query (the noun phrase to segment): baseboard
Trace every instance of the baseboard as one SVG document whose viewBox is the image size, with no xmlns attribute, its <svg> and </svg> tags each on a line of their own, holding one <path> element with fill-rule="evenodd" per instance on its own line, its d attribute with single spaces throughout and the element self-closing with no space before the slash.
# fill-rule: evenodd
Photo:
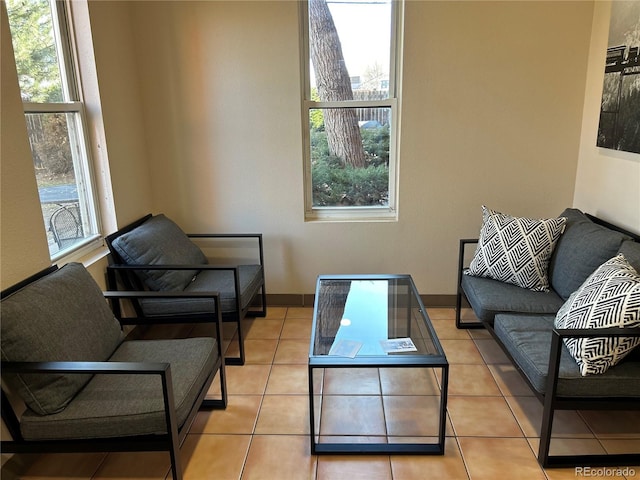
<svg viewBox="0 0 640 480">
<path fill-rule="evenodd" d="M 267 294 L 267 306 L 313 307 L 315 294 Z M 453 295 L 421 295 L 421 298 L 425 307 L 438 308 L 451 308 L 455 307 L 456 295 L 452 294 Z"/>
</svg>

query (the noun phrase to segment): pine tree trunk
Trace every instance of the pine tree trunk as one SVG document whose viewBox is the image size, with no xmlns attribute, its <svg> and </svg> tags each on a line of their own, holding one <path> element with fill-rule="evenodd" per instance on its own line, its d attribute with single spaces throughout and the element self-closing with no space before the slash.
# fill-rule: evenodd
<svg viewBox="0 0 640 480">
<path fill-rule="evenodd" d="M 350 78 L 345 64 L 340 40 L 328 6 L 325 0 L 309 0 L 310 34 L 310 53 L 315 72 L 318 92 L 321 101 L 338 101 L 353 100 Z M 325 126 L 330 153 L 340 158 L 344 164 L 356 167 L 365 167 L 365 157 L 357 117 L 354 109 L 347 108 L 323 109 Z"/>
</svg>

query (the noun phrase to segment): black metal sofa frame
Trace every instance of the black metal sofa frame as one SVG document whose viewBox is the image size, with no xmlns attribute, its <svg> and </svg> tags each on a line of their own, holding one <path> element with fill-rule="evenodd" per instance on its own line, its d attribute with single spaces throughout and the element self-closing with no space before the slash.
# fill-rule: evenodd
<svg viewBox="0 0 640 480">
<path fill-rule="evenodd" d="M 571 396 L 558 394 L 559 376 L 562 352 L 564 344 L 563 339 L 570 337 L 640 337 L 640 329 L 621 329 L 617 328 L 599 329 L 565 329 L 551 328 L 549 334 L 549 357 L 548 368 L 544 389 L 536 388 L 527 376 L 518 361 L 505 345 L 496 333 L 493 318 L 476 321 L 463 321 L 461 313 L 466 296 L 462 286 L 463 273 L 467 256 L 465 250 L 468 245 L 477 244 L 479 239 L 461 239 L 459 248 L 457 296 L 456 301 L 456 326 L 460 329 L 470 329 L 485 328 L 496 341 L 543 406 L 543 415 L 541 425 L 540 441 L 537 458 L 540 465 L 546 468 L 561 467 L 596 466 L 631 466 L 640 464 L 640 453 L 569 455 L 550 455 L 551 437 L 555 410 L 640 410 L 640 396 L 601 396 L 593 395 Z M 591 215 L 584 214 L 592 223 L 623 234 L 636 242 L 640 242 L 640 236 Z M 637 346 L 636 351 L 631 353 L 634 362 L 640 363 L 640 353 Z M 640 374 L 631 381 L 640 383 Z M 524 312 L 524 315 L 535 316 L 535 314 Z M 507 312 L 511 315 L 519 312 Z"/>
<path fill-rule="evenodd" d="M 2 360 L 2 374 L 46 373 L 51 374 L 153 375 L 160 376 L 167 433 L 135 436 L 121 436 L 91 439 L 39 440 L 26 440 L 22 435 L 18 411 L 14 409 L 15 401 L 3 382 L 1 392 L 1 416 L 12 439 L 2 439 L 0 446 L 3 453 L 45 453 L 167 451 L 170 456 L 172 479 L 179 480 L 183 479 L 180 455 L 180 448 L 198 411 L 202 408 L 207 409 L 224 409 L 227 405 L 226 377 L 221 346 L 221 341 L 217 341 L 217 359 L 210 373 L 200 388 L 195 401 L 191 407 L 182 426 L 177 425 L 170 364 L 154 362 L 114 362 L 110 361 L 98 362 L 73 361 L 10 362 Z M 198 293 L 186 294 L 171 292 L 116 292 L 108 291 L 102 293 L 113 307 L 122 298 L 132 299 L 145 297 L 166 298 L 209 298 L 218 303 L 217 293 Z M 0 292 L 0 300 L 58 269 L 57 265 L 53 265 Z M 215 324 L 217 339 L 222 338 L 221 317 L 218 313 L 200 321 Z M 220 382 L 220 398 L 205 398 L 217 374 Z M 135 325 L 137 320 L 144 324 L 150 324 L 152 320 L 129 317 L 122 324 Z"/>
<path fill-rule="evenodd" d="M 222 322 L 234 322 L 237 330 L 239 357 L 225 357 L 225 364 L 230 365 L 243 365 L 245 361 L 244 335 L 241 321 L 246 317 L 265 317 L 267 312 L 267 304 L 264 274 L 264 255 L 262 234 L 210 233 L 187 233 L 186 236 L 192 239 L 221 239 L 238 240 L 247 239 L 257 242 L 259 265 L 261 269 L 259 310 L 255 308 L 252 302 L 242 307 L 241 296 L 236 293 L 235 298 L 235 310 L 231 312 L 222 311 Z M 136 265 L 128 264 L 113 246 L 113 242 L 119 237 L 137 228 L 152 218 L 153 214 L 149 214 L 129 224 L 104 238 L 110 251 L 111 259 L 110 264 L 107 268 L 107 285 L 110 290 L 118 290 L 121 284 L 125 290 L 139 291 L 148 289 L 134 272 L 142 270 L 194 270 L 194 265 Z M 190 313 L 174 314 L 167 316 L 156 315 L 148 317 L 152 323 L 198 323 L 202 318 L 207 319 L 209 314 Z M 239 268 L 237 265 L 220 265 L 205 264 L 195 267 L 199 270 L 208 270 L 229 271 L 233 273 L 235 292 L 241 292 Z M 139 301 L 133 297 L 131 302 L 138 318 L 145 318 L 145 314 Z M 116 305 L 113 312 L 125 323 L 120 307 Z"/>
</svg>

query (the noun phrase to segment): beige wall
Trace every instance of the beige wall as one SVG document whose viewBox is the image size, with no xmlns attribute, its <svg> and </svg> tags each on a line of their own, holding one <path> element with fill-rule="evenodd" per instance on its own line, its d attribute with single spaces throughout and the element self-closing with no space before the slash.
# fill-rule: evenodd
<svg viewBox="0 0 640 480">
<path fill-rule="evenodd" d="M 0 85 L 0 110 L 1 114 L 0 123 L 0 278 L 1 288 L 5 288 L 50 265 L 49 251 L 40 208 L 34 169 L 26 129 L 11 42 L 5 4 L 1 1 L 0 28 L 0 65 L 1 72 Z"/>
<path fill-rule="evenodd" d="M 572 204 L 593 6 L 590 2 L 407 2 L 406 17 L 400 174 L 399 222 L 395 223 L 304 223 L 303 214 L 298 7 L 297 2 L 209 2 L 130 2 L 131 18 L 155 211 L 167 213 L 188 230 L 259 231 L 265 234 L 268 290 L 272 293 L 312 293 L 316 276 L 321 273 L 409 272 L 423 293 L 448 294 L 454 293 L 457 238 L 478 233 L 481 203 L 515 214 L 538 216 L 556 215 Z M 105 36 L 96 51 L 111 48 L 110 24 L 116 19 L 95 15 Z M 111 8 L 109 3 L 97 2 L 102 12 Z M 126 176 L 113 165 L 114 175 Z"/>
<path fill-rule="evenodd" d="M 591 101 L 594 49 L 590 31 L 603 5 L 590 2 L 505 2 L 407 1 L 406 14 L 400 178 L 399 222 L 383 223 L 304 223 L 303 214 L 298 3 L 261 1 L 90 2 L 90 10 L 96 60 L 118 225 L 122 225 L 149 211 L 167 213 L 188 230 L 259 231 L 265 234 L 268 293 L 313 293 L 316 275 L 323 273 L 409 272 L 423 294 L 454 294 L 458 238 L 478 234 L 481 203 L 517 215 L 550 216 L 573 204 L 628 225 L 633 215 L 626 198 L 618 200 L 614 184 L 604 185 L 598 194 L 584 181 L 586 160 L 583 110 Z M 37 212 L 37 195 L 27 159 L 5 159 L 5 150 L 19 148 L 25 141 L 16 83 L 5 86 L 7 56 L 3 44 L 2 129 L 2 270 L 20 262 L 42 264 L 47 250 Z M 611 163 L 605 163 L 605 175 L 621 171 Z M 24 218 L 35 218 L 33 225 L 24 225 Z M 14 210 L 10 197 L 21 198 Z M 14 105 L 5 113 L 6 101 Z"/>
<path fill-rule="evenodd" d="M 596 147 L 595 142 L 597 135 L 603 80 L 603 72 L 607 49 L 610 14 L 610 2 L 596 2 L 594 15 L 588 68 L 581 141 L 574 202 L 575 206 L 616 223 L 640 234 L 640 155 L 627 152 L 622 152 Z"/>
<path fill-rule="evenodd" d="M 104 125 L 104 133 L 108 150 L 108 155 L 117 226 L 122 226 L 140 217 L 140 212 L 149 213 L 153 207 L 150 171 L 141 98 L 141 84 L 138 78 L 137 60 L 135 53 L 136 42 L 133 33 L 136 27 L 132 25 L 130 5 L 128 1 L 93 1 L 88 4 L 91 21 L 91 33 L 94 39 L 95 68 L 97 73 Z"/>
</svg>

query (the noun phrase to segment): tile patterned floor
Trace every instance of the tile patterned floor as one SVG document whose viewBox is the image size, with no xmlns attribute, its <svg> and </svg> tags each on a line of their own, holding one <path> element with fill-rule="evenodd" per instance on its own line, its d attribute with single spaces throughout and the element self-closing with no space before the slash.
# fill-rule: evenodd
<svg viewBox="0 0 640 480">
<path fill-rule="evenodd" d="M 451 365 L 450 374 L 446 452 L 445 456 L 314 456 L 310 455 L 307 359 L 313 309 L 273 307 L 266 318 L 246 322 L 246 366 L 227 366 L 229 402 L 227 410 L 199 412 L 181 451 L 185 480 L 215 479 L 220 480 L 320 480 L 361 479 L 374 480 L 453 479 L 492 480 L 497 478 L 557 480 L 578 478 L 582 475 L 573 469 L 540 469 L 535 457 L 542 407 L 488 334 L 479 330 L 456 330 L 453 309 L 428 309 Z M 1 470 L 1 479 L 101 479 L 160 480 L 170 478 L 167 453 L 147 453 L 27 455 L 13 457 Z M 556 418 L 552 448 L 559 453 L 640 451 L 640 412 L 561 412 Z M 366 396 L 366 390 L 377 382 L 386 393 L 401 387 L 413 395 L 430 395 L 437 379 L 418 382 L 414 378 L 384 374 L 371 382 L 365 378 L 373 372 L 362 372 L 360 405 L 369 404 L 371 409 L 381 409 L 380 405 Z M 325 380 L 325 387 L 338 393 L 354 380 L 343 372 L 333 371 Z M 414 411 L 432 407 L 412 403 L 412 396 L 387 402 L 389 409 L 397 412 Z M 589 471 L 589 478 L 640 479 L 640 466 L 627 469 L 630 475 L 616 475 L 616 471 Z M 348 420 L 337 418 L 323 425 L 327 433 L 339 433 Z M 412 427 L 419 434 L 433 425 L 416 423 Z M 367 426 L 373 434 L 383 428 L 374 422 Z M 401 414 L 395 427 L 408 424 Z M 335 397 L 336 402 L 348 400 Z"/>
</svg>

